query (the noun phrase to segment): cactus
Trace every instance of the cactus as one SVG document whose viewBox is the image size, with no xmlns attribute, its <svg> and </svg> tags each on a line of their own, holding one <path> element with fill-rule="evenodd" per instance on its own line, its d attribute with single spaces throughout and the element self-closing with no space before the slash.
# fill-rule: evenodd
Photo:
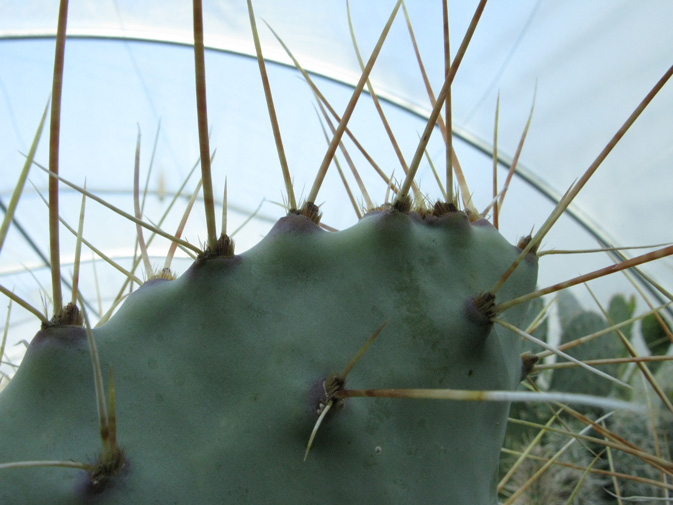
<svg viewBox="0 0 673 505">
<path fill-rule="evenodd" d="M 631 396 L 635 399 L 647 395 L 652 406 L 661 400 L 655 392 L 643 385 L 643 376 L 636 374 L 626 366 L 627 347 L 620 343 L 620 336 L 630 342 L 635 341 L 634 319 L 640 319 L 640 334 L 645 344 L 662 340 L 668 329 L 656 323 L 655 314 L 633 318 L 634 300 L 628 300 L 622 295 L 613 295 L 603 315 L 582 308 L 574 296 L 565 291 L 558 298 L 558 318 L 561 329 L 560 348 L 588 335 L 603 333 L 598 337 L 567 351 L 586 362 L 603 359 L 609 362 L 601 369 L 632 383 L 634 390 L 626 391 L 583 370 L 572 370 L 568 368 L 551 369 L 551 389 L 573 392 L 588 392 L 603 396 Z M 618 503 L 618 497 L 642 497 L 663 498 L 666 494 L 652 483 L 657 481 L 657 468 L 646 464 L 635 455 L 620 451 L 603 450 L 599 444 L 575 445 L 565 453 L 564 447 L 568 442 L 567 437 L 550 432 L 532 446 L 532 452 L 536 457 L 551 458 L 557 454 L 562 464 L 594 468 L 603 474 L 583 474 L 561 465 L 554 467 L 535 480 L 530 492 L 517 503 L 568 503 L 570 495 L 574 496 L 574 503 Z M 633 412 L 615 412 L 603 422 L 612 433 L 627 433 L 629 441 L 643 451 L 653 454 L 670 454 L 673 419 L 669 410 L 655 409 L 646 414 Z M 655 361 L 648 364 L 663 395 L 671 399 L 670 363 Z M 506 445 L 518 451 L 526 450 L 537 431 L 525 427 L 508 431 Z M 518 405 L 513 416 L 543 424 L 550 413 L 541 405 L 528 405 L 525 409 Z M 540 465 L 528 460 L 520 468 L 509 485 L 514 491 L 539 471 Z M 570 417 L 565 422 L 579 431 L 584 423 Z M 663 348 L 649 345 L 649 350 L 654 357 L 661 357 Z M 608 477 L 611 472 L 632 477 L 613 480 Z M 594 418 L 604 414 L 600 408 Z"/>
<path fill-rule="evenodd" d="M 134 293 L 111 320 L 94 331 L 101 361 L 114 369 L 118 438 L 128 468 L 100 498 L 108 502 L 137 501 L 153 488 L 152 500 L 208 503 L 220 496 L 233 503 L 270 501 L 283 488 L 283 501 L 343 503 L 355 499 L 354 488 L 375 488 L 373 500 L 382 503 L 401 502 L 416 498 L 432 503 L 447 495 L 462 503 L 487 503 L 493 500 L 492 486 L 507 415 L 507 404 L 477 402 L 457 409 L 452 404 L 389 399 L 339 398 L 333 417 L 325 420 L 306 463 L 301 462 L 306 442 L 322 403 L 327 403 L 325 379 L 343 369 L 369 334 L 386 321 L 386 327 L 349 376 L 347 386 L 388 386 L 514 390 L 520 375 L 519 339 L 509 332 L 491 328 L 471 306 L 470 296 L 497 280 L 498 275 L 518 254 L 490 225 L 470 224 L 463 214 L 448 215 L 429 222 L 398 212 L 385 210 L 365 216 L 355 227 L 335 233 L 324 232 L 302 215 L 284 217 L 258 246 L 236 257 L 201 260 L 175 281 L 153 280 Z M 81 462 L 96 451 L 97 443 L 90 360 L 83 328 L 45 328 L 33 339 L 21 368 L 2 395 L 3 459 L 27 459 L 36 453 L 53 460 L 64 454 Z M 91 492 L 76 472 L 15 469 L 6 477 L 25 490 L 27 502 L 67 503 L 74 496 Z M 22 437 L 38 403 L 45 419 L 59 419 L 61 411 L 76 413 L 75 417 L 51 423 L 44 435 L 53 440 L 48 450 L 39 436 L 29 445 Z M 535 287 L 535 262 L 519 271 L 502 293 L 507 299 Z M 31 494 L 29 482 L 39 476 L 43 485 Z M 17 495 L 13 488 L 2 486 L 5 500 Z M 478 260 L 473 269 L 460 271 L 454 267 Z M 524 310 L 521 306 L 508 317 L 517 322 Z M 441 478 L 448 470 L 456 479 Z M 433 467 L 437 475 L 426 480 Z M 412 260 L 423 255 L 422 265 Z"/>
<path fill-rule="evenodd" d="M 537 345 L 551 346 L 524 330 L 543 307 L 541 297 L 582 282 L 673 254 L 671 245 L 543 290 L 536 290 L 540 242 L 610 151 L 608 147 L 560 202 L 539 232 L 512 244 L 498 231 L 498 212 L 510 181 L 484 212 L 476 209 L 447 135 L 447 176 L 440 200 L 430 206 L 417 185 L 416 174 L 484 5 L 480 4 L 461 47 L 449 67 L 418 147 L 400 182 L 388 177 L 386 203 L 376 206 L 363 189 L 366 210 L 355 225 L 340 231 L 326 231 L 316 196 L 367 80 L 387 32 L 402 4 L 398 2 L 371 57 L 342 119 L 338 121 L 317 179 L 304 201 L 297 199 L 283 151 L 251 1 L 247 6 L 284 180 L 287 212 L 257 245 L 237 255 L 225 221 L 219 238 L 215 222 L 208 132 L 201 0 L 194 0 L 194 45 L 201 167 L 207 238 L 200 249 L 145 221 L 139 200 L 140 139 L 136 148 L 134 212 L 123 215 L 137 224 L 137 237 L 149 279 L 126 298 L 113 315 L 94 328 L 76 282 L 71 304 L 62 304 L 58 234 L 58 184 L 68 184 L 90 199 L 96 196 L 61 177 L 58 166 L 60 92 L 68 3 L 61 1 L 51 116 L 50 194 L 49 198 L 54 315 L 49 319 L 4 287 L 2 292 L 37 315 L 43 324 L 29 345 L 20 367 L 0 396 L 0 503 L 178 503 L 442 503 L 494 505 L 508 494 L 498 472 L 511 401 L 565 401 L 601 407 L 643 410 L 640 406 L 609 398 L 615 386 L 605 374 L 575 359 L 586 370 L 567 372 L 576 384 L 552 387 L 562 394 L 516 391 L 522 379 L 535 370 Z M 143 227 L 199 255 L 177 279 L 168 268 L 154 272 L 147 256 Z M 672 74 L 670 69 L 615 137 L 619 138 Z M 613 325 L 626 317 L 617 300 L 608 312 Z M 648 463 L 672 472 L 671 463 L 640 455 Z M 41 124 L 25 167 L 30 168 L 40 136 Z M 576 335 L 579 318 L 592 317 L 581 311 L 566 335 Z M 606 357 L 626 356 L 621 346 L 615 346 Z M 454 175 L 462 191 L 454 195 Z M 545 320 L 536 325 L 547 334 Z M 600 387 L 586 386 L 595 379 Z"/>
<path fill-rule="evenodd" d="M 603 330 L 630 318 L 632 314 L 628 309 L 620 310 L 625 304 L 623 297 L 618 295 L 610 299 L 610 307 L 612 314 L 608 323 L 603 316 L 595 312 L 583 310 L 570 317 L 560 313 L 560 319 L 566 319 L 561 338 L 561 345 L 590 334 Z M 551 385 L 551 389 L 572 392 L 589 392 L 601 396 L 606 396 L 614 394 L 615 384 L 599 379 L 585 370 L 575 370 L 562 369 L 554 371 Z M 575 357 L 584 361 L 595 359 L 619 358 L 627 356 L 627 352 L 616 332 L 610 332 L 567 352 Z M 607 372 L 616 377 L 621 377 L 620 367 L 617 363 L 603 366 L 602 370 Z M 629 327 L 621 330 L 630 341 Z"/>
</svg>

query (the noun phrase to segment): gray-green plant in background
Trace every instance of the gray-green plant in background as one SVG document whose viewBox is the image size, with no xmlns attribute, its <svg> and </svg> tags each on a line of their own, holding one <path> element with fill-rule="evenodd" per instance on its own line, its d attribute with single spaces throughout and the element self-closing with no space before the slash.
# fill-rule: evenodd
<svg viewBox="0 0 673 505">
<path fill-rule="evenodd" d="M 566 363 L 536 367 L 555 391 L 584 392 L 609 397 L 622 397 L 655 405 L 660 402 L 669 407 L 673 396 L 672 367 L 666 356 L 672 342 L 667 336 L 671 330 L 656 312 L 641 318 L 634 317 L 635 299 L 615 294 L 602 314 L 583 308 L 569 292 L 562 292 L 557 299 L 557 319 L 561 330 L 558 347 L 586 363 L 601 364 L 601 369 L 631 384 L 632 389 L 626 390 Z M 656 464 L 646 464 L 635 454 L 609 448 L 593 442 L 576 443 L 568 450 L 563 449 L 569 438 L 550 431 L 538 439 L 530 451 L 540 460 L 558 457 L 560 463 L 534 481 L 532 489 L 520 503 L 578 504 L 619 503 L 619 497 L 666 498 L 666 491 L 657 486 L 661 473 Z M 639 412 L 613 412 L 600 424 L 609 432 L 628 435 L 628 441 L 641 451 L 662 456 L 671 454 L 673 435 L 673 419 L 668 408 Z M 514 424 L 510 428 L 505 446 L 518 451 L 528 448 L 538 431 L 527 425 Z M 530 422 L 545 423 L 550 416 L 550 409 L 539 404 L 515 405 L 511 415 Z M 532 460 L 522 465 L 510 484 L 513 489 L 519 487 L 539 471 L 543 464 Z M 627 358 L 639 340 L 649 353 L 640 366 L 647 362 L 648 372 L 640 374 L 636 362 Z M 585 423 L 571 416 L 565 416 L 566 426 L 579 431 Z M 534 334 L 539 338 L 549 342 L 548 324 L 542 324 Z M 643 377 L 651 372 L 659 391 L 653 391 Z M 599 418 L 607 413 L 602 409 L 594 409 L 593 418 Z M 591 467 L 594 473 L 576 471 L 577 467 Z M 590 435 L 601 436 L 600 430 L 595 430 Z"/>
</svg>

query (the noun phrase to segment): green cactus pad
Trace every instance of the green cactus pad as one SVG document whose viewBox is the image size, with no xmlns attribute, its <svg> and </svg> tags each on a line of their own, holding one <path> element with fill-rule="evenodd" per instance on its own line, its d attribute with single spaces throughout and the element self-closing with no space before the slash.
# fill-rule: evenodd
<svg viewBox="0 0 673 505">
<path fill-rule="evenodd" d="M 346 388 L 437 388 L 514 390 L 520 378 L 520 337 L 471 316 L 471 298 L 490 288 L 520 252 L 485 221 L 470 223 L 461 212 L 427 219 L 388 210 L 369 214 L 349 230 L 327 233 L 302 216 L 290 215 L 280 220 L 262 243 L 238 256 L 198 261 L 176 281 L 151 281 L 129 297 L 111 321 L 94 330 L 103 368 L 113 367 L 116 387 L 117 438 L 125 454 L 126 467 L 101 490 L 94 490 L 85 471 L 60 468 L 5 469 L 0 476 L 0 503 L 101 504 L 397 504 L 408 503 L 497 504 L 495 483 L 509 404 L 410 399 L 351 398 L 325 417 L 306 462 L 303 455 L 323 397 L 322 380 L 341 371 L 371 334 L 384 323 L 388 323 L 346 379 Z M 53 459 L 93 462 L 101 451 L 91 363 L 85 330 L 74 327 L 41 330 L 34 339 L 17 374 L 0 396 L 0 462 Z M 533 257 L 522 263 L 496 296 L 502 302 L 534 289 L 538 265 Z M 499 316 L 518 325 L 527 307 L 520 305 Z"/>
<path fill-rule="evenodd" d="M 561 344 L 571 342 L 581 337 L 601 331 L 609 326 L 617 324 L 632 317 L 634 306 L 634 301 L 629 301 L 621 295 L 616 295 L 610 300 L 608 314 L 609 322 L 602 316 L 594 312 L 582 310 L 572 295 L 564 292 L 558 300 L 564 300 L 564 304 L 559 307 L 560 318 L 563 323 L 563 331 L 561 337 Z M 608 396 L 613 393 L 614 384 L 604 378 L 599 377 L 586 370 L 577 370 L 559 369 L 554 371 L 551 384 L 552 390 L 590 394 L 598 396 Z M 627 356 L 627 350 L 616 332 L 611 332 L 584 343 L 579 346 L 568 349 L 568 354 L 582 361 L 623 357 Z M 601 370 L 617 378 L 621 377 L 624 366 L 616 364 L 602 365 Z M 631 340 L 631 324 L 620 329 L 625 338 Z"/>
</svg>

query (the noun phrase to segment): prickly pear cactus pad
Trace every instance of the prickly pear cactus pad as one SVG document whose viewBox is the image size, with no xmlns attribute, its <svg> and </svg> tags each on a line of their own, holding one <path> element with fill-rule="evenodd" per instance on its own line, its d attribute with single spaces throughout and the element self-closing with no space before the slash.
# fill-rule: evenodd
<svg viewBox="0 0 673 505">
<path fill-rule="evenodd" d="M 503 402 L 468 402 L 389 398 L 338 398 L 318 430 L 307 458 L 303 460 L 307 442 L 326 400 L 325 379 L 341 371 L 378 327 L 386 324 L 338 389 L 411 388 L 445 388 L 483 390 L 513 390 L 521 374 L 520 337 L 487 320 L 473 307 L 472 297 L 490 288 L 521 252 L 485 221 L 470 222 L 461 211 L 435 218 L 386 210 L 371 212 L 352 228 L 335 233 L 324 231 L 305 217 L 291 214 L 279 221 L 265 239 L 242 255 L 199 260 L 177 280 L 152 280 L 131 295 L 111 321 L 94 330 L 102 365 L 114 371 L 118 445 L 123 449 L 124 467 L 102 483 L 83 470 L 64 468 L 20 468 L 3 470 L 0 503 L 101 504 L 273 504 L 397 504 L 408 503 L 497 504 L 495 483 L 509 405 Z M 94 461 L 101 448 L 90 357 L 85 330 L 78 327 L 45 328 L 35 336 L 19 371 L 0 397 L 0 461 L 39 460 Z M 538 262 L 532 256 L 517 268 L 496 296 L 502 302 L 535 289 Z M 526 308 L 523 303 L 498 316 L 516 325 L 523 319 Z"/>
</svg>

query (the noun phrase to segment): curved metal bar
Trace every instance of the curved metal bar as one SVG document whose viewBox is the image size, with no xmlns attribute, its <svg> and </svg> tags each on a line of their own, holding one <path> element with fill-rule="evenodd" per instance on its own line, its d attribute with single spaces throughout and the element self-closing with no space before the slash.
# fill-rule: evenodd
<svg viewBox="0 0 673 505">
<path fill-rule="evenodd" d="M 144 42 L 192 47 L 193 43 L 188 33 L 183 37 L 178 37 L 176 33 L 172 34 L 173 38 L 163 37 L 157 32 L 138 32 L 115 30 L 98 33 L 86 31 L 70 30 L 67 37 L 73 39 L 112 40 L 135 42 Z M 571 205 L 566 211 L 569 217 L 584 229 L 604 247 L 614 247 L 614 241 L 606 230 L 602 227 L 577 205 Z M 545 181 L 536 175 L 533 170 L 519 162 L 514 174 L 556 205 L 563 195 Z M 310 74 L 354 89 L 360 74 L 347 75 L 342 69 L 316 69 L 308 65 L 304 68 Z M 430 111 L 408 100 L 381 90 L 376 96 L 388 103 L 424 120 L 428 119 Z M 493 145 L 455 125 L 452 130 L 455 136 L 491 159 L 493 155 Z M 7 31 L 0 34 L 0 40 L 10 40 L 55 38 L 55 30 L 42 31 Z M 253 50 L 235 49 L 210 42 L 205 49 L 251 58 L 257 58 Z M 646 290 L 661 304 L 668 302 L 662 294 L 652 287 L 638 270 L 634 269 L 635 276 Z M 273 55 L 264 57 L 267 62 L 295 70 L 293 63 Z M 497 158 L 498 164 L 508 170 L 512 163 L 512 157 L 499 153 Z M 623 261 L 618 252 L 607 252 L 617 261 Z M 673 318 L 673 309 L 668 308 L 667 312 Z"/>
</svg>

